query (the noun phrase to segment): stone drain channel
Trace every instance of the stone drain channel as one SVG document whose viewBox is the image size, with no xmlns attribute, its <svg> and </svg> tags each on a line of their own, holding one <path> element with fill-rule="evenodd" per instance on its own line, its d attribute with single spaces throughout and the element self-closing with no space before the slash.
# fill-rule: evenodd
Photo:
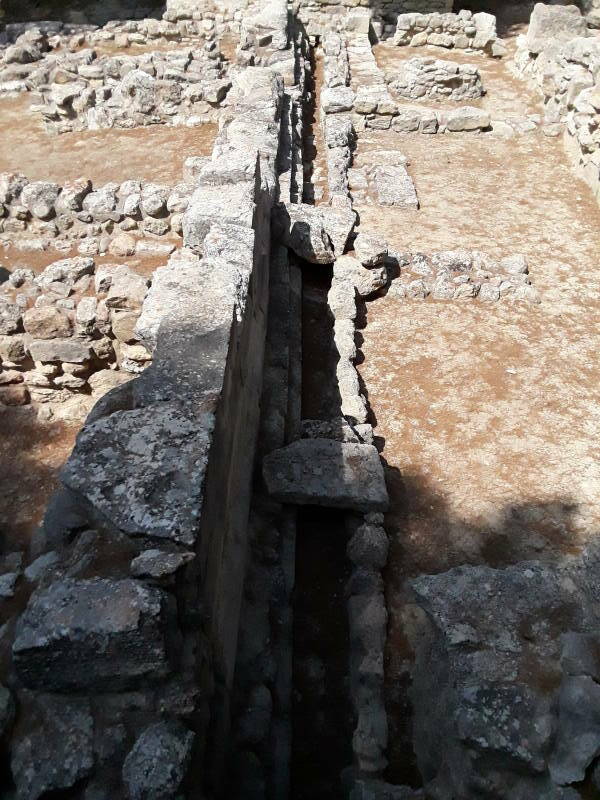
<svg viewBox="0 0 600 800">
<path fill-rule="evenodd" d="M 0 109 L 8 139 L 20 114 L 29 137 L 1 154 L 0 195 L 0 410 L 7 491 L 0 512 L 0 795 L 8 800 L 507 800 L 575 800 L 600 796 L 600 618 L 598 598 L 600 504 L 597 333 L 600 236 L 600 36 L 577 8 L 537 4 L 527 25 L 482 12 L 429 8 L 410 14 L 395 0 L 371 8 L 348 2 L 249 0 L 236 9 L 223 0 L 169 0 L 162 17 L 97 24 L 9 24 L 0 45 Z M 84 178 L 62 163 L 71 148 L 86 150 Z M 103 163 L 113 142 L 115 163 Z"/>
</svg>

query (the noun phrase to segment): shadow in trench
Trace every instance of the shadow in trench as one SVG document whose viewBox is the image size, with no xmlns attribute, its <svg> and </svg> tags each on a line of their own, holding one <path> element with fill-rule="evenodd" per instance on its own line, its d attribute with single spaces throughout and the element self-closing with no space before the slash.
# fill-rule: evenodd
<svg viewBox="0 0 600 800">
<path fill-rule="evenodd" d="M 295 800 L 336 800 L 343 797 L 340 781 L 341 771 L 352 763 L 351 733 L 355 723 L 349 694 L 348 675 L 349 637 L 344 588 L 350 573 L 350 564 L 345 555 L 347 541 L 343 511 L 306 506 L 299 511 L 296 565 L 296 580 L 294 610 L 294 647 L 293 750 L 291 784 L 291 797 Z"/>
</svg>

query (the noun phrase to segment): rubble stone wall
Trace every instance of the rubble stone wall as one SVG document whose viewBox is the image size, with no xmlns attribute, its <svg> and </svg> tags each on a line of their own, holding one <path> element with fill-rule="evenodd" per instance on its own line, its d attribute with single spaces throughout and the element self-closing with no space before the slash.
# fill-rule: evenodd
<svg viewBox="0 0 600 800">
<path fill-rule="evenodd" d="M 447 0 L 374 0 L 312 0 L 302 0 L 298 4 L 298 17 L 305 24 L 308 35 L 321 35 L 330 30 L 335 29 L 339 30 L 348 29 L 368 31 L 370 23 L 378 36 L 391 37 L 395 34 L 397 20 L 400 15 L 413 12 L 424 14 L 436 12 L 450 12 L 453 4 Z"/>
<path fill-rule="evenodd" d="M 563 124 L 565 146 L 574 164 L 576 173 L 586 181 L 600 203 L 600 97 L 597 80 L 600 68 L 600 39 L 591 36 L 584 18 L 575 6 L 549 6 L 539 3 L 535 7 L 527 34 L 521 37 L 515 61 L 517 70 L 543 95 L 545 120 L 551 124 Z"/>
</svg>

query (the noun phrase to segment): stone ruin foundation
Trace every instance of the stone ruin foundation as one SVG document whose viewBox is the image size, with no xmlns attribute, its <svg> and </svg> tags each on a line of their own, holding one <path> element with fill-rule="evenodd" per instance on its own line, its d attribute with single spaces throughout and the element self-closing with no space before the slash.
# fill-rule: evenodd
<svg viewBox="0 0 600 800">
<path fill-rule="evenodd" d="M 127 2 L 14 3 L 4 0 L 0 43 L 0 333 L 0 796 L 13 800 L 319 800 L 571 800 L 600 797 L 600 619 L 597 326 L 600 229 L 600 44 L 597 8 L 536 4 L 523 19 L 523 7 L 451 8 L 444 1 L 170 0 L 163 6 Z"/>
</svg>

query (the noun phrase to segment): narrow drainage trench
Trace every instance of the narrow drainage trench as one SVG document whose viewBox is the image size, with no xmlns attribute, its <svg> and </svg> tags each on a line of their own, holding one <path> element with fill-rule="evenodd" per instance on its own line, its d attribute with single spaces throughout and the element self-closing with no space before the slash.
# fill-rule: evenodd
<svg viewBox="0 0 600 800">
<path fill-rule="evenodd" d="M 292 721 L 293 735 L 291 774 L 291 797 L 295 800 L 333 800 L 343 797 L 339 774 L 353 762 L 351 742 L 354 722 L 348 682 L 349 637 L 344 588 L 351 568 L 345 554 L 346 538 L 343 512 L 319 507 L 300 508 L 297 526 L 295 600 L 294 604 L 293 679 Z M 328 311 L 327 294 L 331 281 L 331 269 L 304 264 L 302 318 L 303 344 L 302 419 L 331 419 L 340 416 L 340 403 L 335 372 L 338 355 L 333 342 L 333 323 Z"/>
</svg>

